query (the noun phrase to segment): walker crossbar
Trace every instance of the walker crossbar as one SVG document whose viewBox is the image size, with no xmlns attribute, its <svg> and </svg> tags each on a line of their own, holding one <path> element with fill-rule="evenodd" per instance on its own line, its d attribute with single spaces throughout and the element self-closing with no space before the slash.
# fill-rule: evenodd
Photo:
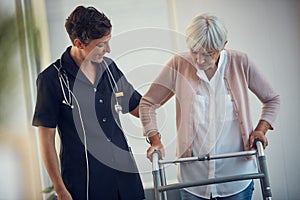
<svg viewBox="0 0 300 200">
<path fill-rule="evenodd" d="M 167 200 L 167 195 L 166 191 L 171 190 L 185 188 L 190 187 L 207 185 L 228 182 L 244 180 L 256 179 L 260 179 L 261 186 L 263 199 L 267 200 L 271 200 L 272 195 L 269 180 L 266 162 L 266 159 L 261 141 L 255 141 L 254 143 L 256 144 L 257 150 L 246 151 L 213 155 L 209 155 L 209 154 L 197 157 L 182 158 L 174 160 L 161 160 L 161 156 L 159 151 L 154 151 L 152 155 L 152 170 L 154 185 L 154 192 L 155 200 Z M 213 178 L 201 180 L 193 182 L 186 182 L 171 184 L 167 184 L 165 175 L 164 166 L 166 164 L 174 164 L 186 162 L 201 161 L 207 161 L 217 159 L 223 159 L 237 157 L 243 157 L 251 156 L 256 155 L 257 164 L 258 172 L 250 174 L 243 174 L 231 176 Z"/>
<path fill-rule="evenodd" d="M 247 174 L 232 176 L 223 177 L 207 179 L 196 181 L 195 182 L 181 183 L 171 184 L 163 186 L 157 187 L 158 191 L 164 191 L 178 189 L 189 187 L 197 186 L 201 186 L 205 185 L 221 183 L 228 182 L 243 180 L 256 179 L 265 177 L 264 176 L 264 174 L 260 173 L 255 173 L 251 174 Z"/>
<path fill-rule="evenodd" d="M 257 151 L 251 150 L 253 151 L 246 151 L 230 153 L 225 154 L 211 155 L 208 154 L 203 156 L 194 157 L 182 158 L 174 160 L 158 160 L 159 164 L 172 164 L 185 162 L 198 161 L 212 160 L 219 159 L 229 158 L 238 157 L 247 156 L 256 155 Z"/>
</svg>

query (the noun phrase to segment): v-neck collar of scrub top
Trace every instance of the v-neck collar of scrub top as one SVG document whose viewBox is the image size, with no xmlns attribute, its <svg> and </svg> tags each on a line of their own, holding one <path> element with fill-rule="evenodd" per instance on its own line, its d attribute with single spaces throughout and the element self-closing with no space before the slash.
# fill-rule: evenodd
<svg viewBox="0 0 300 200">
<path fill-rule="evenodd" d="M 97 67 L 97 75 L 96 80 L 94 84 L 92 84 L 80 69 L 80 67 L 76 64 L 74 60 L 71 56 L 70 54 L 71 46 L 69 46 L 62 56 L 61 59 L 62 69 L 66 71 L 76 79 L 77 79 L 85 83 L 94 87 L 97 86 L 102 76 L 105 71 L 105 67 L 103 62 L 98 64 Z"/>
</svg>

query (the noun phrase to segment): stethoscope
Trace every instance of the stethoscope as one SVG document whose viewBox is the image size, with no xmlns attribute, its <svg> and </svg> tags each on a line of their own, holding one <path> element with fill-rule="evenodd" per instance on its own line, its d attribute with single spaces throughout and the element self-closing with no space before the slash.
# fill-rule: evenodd
<svg viewBox="0 0 300 200">
<path fill-rule="evenodd" d="M 54 63 L 53 65 L 56 69 L 58 73 L 58 76 L 62 93 L 63 93 L 63 98 L 62 103 L 68 106 L 72 109 L 74 108 L 74 105 L 72 103 L 72 95 L 76 100 L 76 98 L 72 91 L 71 90 L 69 80 L 66 72 L 62 68 L 62 59 L 60 59 L 60 67 L 57 67 Z M 115 79 L 105 60 L 103 60 L 103 62 L 105 66 L 106 72 L 108 76 L 109 82 L 112 90 L 114 94 L 116 103 L 114 107 L 116 112 L 119 113 L 123 112 L 122 111 L 122 107 L 119 103 L 118 98 L 124 96 L 124 92 L 120 91 Z M 66 87 L 68 94 L 67 96 L 66 93 L 64 89 L 64 85 Z"/>
<path fill-rule="evenodd" d="M 83 120 L 79 103 L 76 97 L 73 92 L 72 92 L 67 74 L 62 68 L 62 57 L 59 62 L 60 66 L 58 68 L 54 63 L 53 65 L 56 69 L 58 73 L 58 77 L 63 96 L 63 98 L 62 103 L 68 106 L 72 109 L 74 109 L 74 105 L 72 103 L 72 96 L 78 108 L 78 112 L 82 129 L 84 138 L 85 157 L 86 163 L 86 175 L 87 179 L 86 184 L 86 199 L 89 199 L 89 166 L 88 153 L 87 140 L 85 128 L 83 121 Z M 120 114 L 122 111 L 122 107 L 119 103 L 117 98 L 124 96 L 124 92 L 120 91 L 111 71 L 110 70 L 105 60 L 103 60 L 108 77 L 110 85 L 114 94 L 116 103 L 114 107 L 117 114 Z M 67 96 L 64 87 L 66 87 L 68 95 Z"/>
</svg>

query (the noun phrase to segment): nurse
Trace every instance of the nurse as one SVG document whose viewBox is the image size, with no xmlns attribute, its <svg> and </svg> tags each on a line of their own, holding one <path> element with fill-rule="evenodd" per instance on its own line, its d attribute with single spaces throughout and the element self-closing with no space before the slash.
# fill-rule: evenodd
<svg viewBox="0 0 300 200">
<path fill-rule="evenodd" d="M 144 199 L 144 191 L 138 171 L 120 124 L 119 113 L 128 113 L 138 117 L 139 103 L 141 96 L 126 79 L 113 60 L 104 55 L 110 52 L 111 24 L 109 19 L 102 13 L 92 7 L 78 6 L 66 20 L 65 27 L 73 44 L 65 50 L 61 57 L 39 74 L 37 81 L 37 97 L 35 111 L 32 124 L 38 127 L 42 156 L 48 173 L 51 179 L 59 200 L 67 200 L 71 199 L 82 200 L 86 199 L 93 200 L 105 199 L 116 200 L 134 200 Z M 56 127 L 61 140 L 60 165 L 55 148 L 55 137 Z"/>
</svg>

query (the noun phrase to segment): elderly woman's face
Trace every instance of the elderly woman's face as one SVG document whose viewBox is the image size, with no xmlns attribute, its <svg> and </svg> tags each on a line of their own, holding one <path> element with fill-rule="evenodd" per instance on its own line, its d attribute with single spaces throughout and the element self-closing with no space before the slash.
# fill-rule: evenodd
<svg viewBox="0 0 300 200">
<path fill-rule="evenodd" d="M 217 65 L 220 54 L 220 52 L 218 51 L 207 51 L 204 49 L 200 49 L 199 51 L 195 51 L 191 49 L 190 52 L 191 55 L 194 63 L 197 68 L 198 69 L 203 70 L 207 70 L 207 69 L 215 67 Z"/>
</svg>

